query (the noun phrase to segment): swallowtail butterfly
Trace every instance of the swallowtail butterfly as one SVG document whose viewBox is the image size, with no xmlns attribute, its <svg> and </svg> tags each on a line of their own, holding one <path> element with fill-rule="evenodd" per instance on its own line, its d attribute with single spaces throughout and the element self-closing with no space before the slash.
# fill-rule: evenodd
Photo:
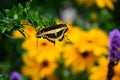
<svg viewBox="0 0 120 80">
<path fill-rule="evenodd" d="M 51 27 L 44 28 L 41 30 L 37 32 L 36 37 L 37 38 L 42 38 L 46 39 L 51 42 L 55 44 L 55 39 L 59 39 L 57 40 L 62 41 L 64 37 L 65 32 L 69 29 L 68 28 L 66 24 L 59 24 L 55 26 L 49 26 Z"/>
</svg>

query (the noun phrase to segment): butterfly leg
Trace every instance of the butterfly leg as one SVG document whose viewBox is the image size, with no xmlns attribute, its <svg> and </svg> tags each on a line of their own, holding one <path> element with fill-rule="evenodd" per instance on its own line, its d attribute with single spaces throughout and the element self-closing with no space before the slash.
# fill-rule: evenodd
<svg viewBox="0 0 120 80">
<path fill-rule="evenodd" d="M 24 35 L 24 30 L 22 30 L 18 29 L 18 30 L 26 39 L 25 33 Z"/>
</svg>

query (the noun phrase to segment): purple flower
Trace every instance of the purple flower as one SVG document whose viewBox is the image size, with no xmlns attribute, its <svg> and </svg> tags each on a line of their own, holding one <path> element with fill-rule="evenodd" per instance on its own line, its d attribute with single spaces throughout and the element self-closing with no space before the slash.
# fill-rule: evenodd
<svg viewBox="0 0 120 80">
<path fill-rule="evenodd" d="M 111 61 L 120 60 L 120 33 L 118 29 L 115 29 L 109 33 L 110 41 L 110 45 L 109 50 L 110 48 L 110 53 L 109 56 L 110 54 L 110 59 Z"/>
<path fill-rule="evenodd" d="M 19 73 L 17 72 L 12 72 L 10 76 L 10 80 L 20 80 L 21 77 Z"/>
</svg>

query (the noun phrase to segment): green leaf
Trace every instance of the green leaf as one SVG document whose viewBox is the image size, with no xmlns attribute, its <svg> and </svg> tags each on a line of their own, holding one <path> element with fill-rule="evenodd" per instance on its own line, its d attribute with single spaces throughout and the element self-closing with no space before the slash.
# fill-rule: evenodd
<svg viewBox="0 0 120 80">
<path fill-rule="evenodd" d="M 2 27 L 1 29 L 2 31 L 0 32 L 4 33 L 7 29 L 7 27 Z"/>
<path fill-rule="evenodd" d="M 0 18 L 1 20 L 4 15 L 1 11 L 0 13 Z"/>
<path fill-rule="evenodd" d="M 13 29 L 13 25 L 8 25 L 7 30 L 7 31 L 11 31 Z"/>
<path fill-rule="evenodd" d="M 15 5 L 11 10 L 9 16 L 10 18 L 14 18 L 14 15 L 18 13 L 17 7 Z"/>
<path fill-rule="evenodd" d="M 22 5 L 19 3 L 18 6 L 18 12 L 21 16 L 22 15 L 24 10 Z"/>
<path fill-rule="evenodd" d="M 9 9 L 5 9 L 4 11 L 5 15 L 9 15 L 10 10 Z"/>
</svg>

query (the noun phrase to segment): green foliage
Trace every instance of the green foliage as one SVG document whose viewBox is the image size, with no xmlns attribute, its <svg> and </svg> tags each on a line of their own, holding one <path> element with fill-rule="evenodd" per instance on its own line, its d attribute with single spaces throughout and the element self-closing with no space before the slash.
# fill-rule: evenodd
<svg viewBox="0 0 120 80">
<path fill-rule="evenodd" d="M 11 10 L 7 9 L 6 9 L 2 12 L 0 12 L 0 33 L 5 33 L 9 34 L 10 33 L 14 30 L 18 30 L 20 29 L 24 30 L 25 26 L 24 28 L 24 25 L 31 25 L 35 27 L 36 28 L 40 28 L 46 26 L 56 25 L 55 20 L 56 19 L 51 18 L 47 18 L 43 16 L 42 17 L 38 11 L 34 11 L 30 9 L 30 4 L 32 0 L 28 1 L 30 2 L 27 2 L 25 8 L 19 3 L 17 7 L 15 5 Z M 24 24 L 19 23 L 23 20 L 27 22 L 28 23 Z"/>
<path fill-rule="evenodd" d="M 9 76 L 8 75 L 4 73 L 5 74 L 0 74 L 0 80 L 9 80 Z"/>
</svg>

